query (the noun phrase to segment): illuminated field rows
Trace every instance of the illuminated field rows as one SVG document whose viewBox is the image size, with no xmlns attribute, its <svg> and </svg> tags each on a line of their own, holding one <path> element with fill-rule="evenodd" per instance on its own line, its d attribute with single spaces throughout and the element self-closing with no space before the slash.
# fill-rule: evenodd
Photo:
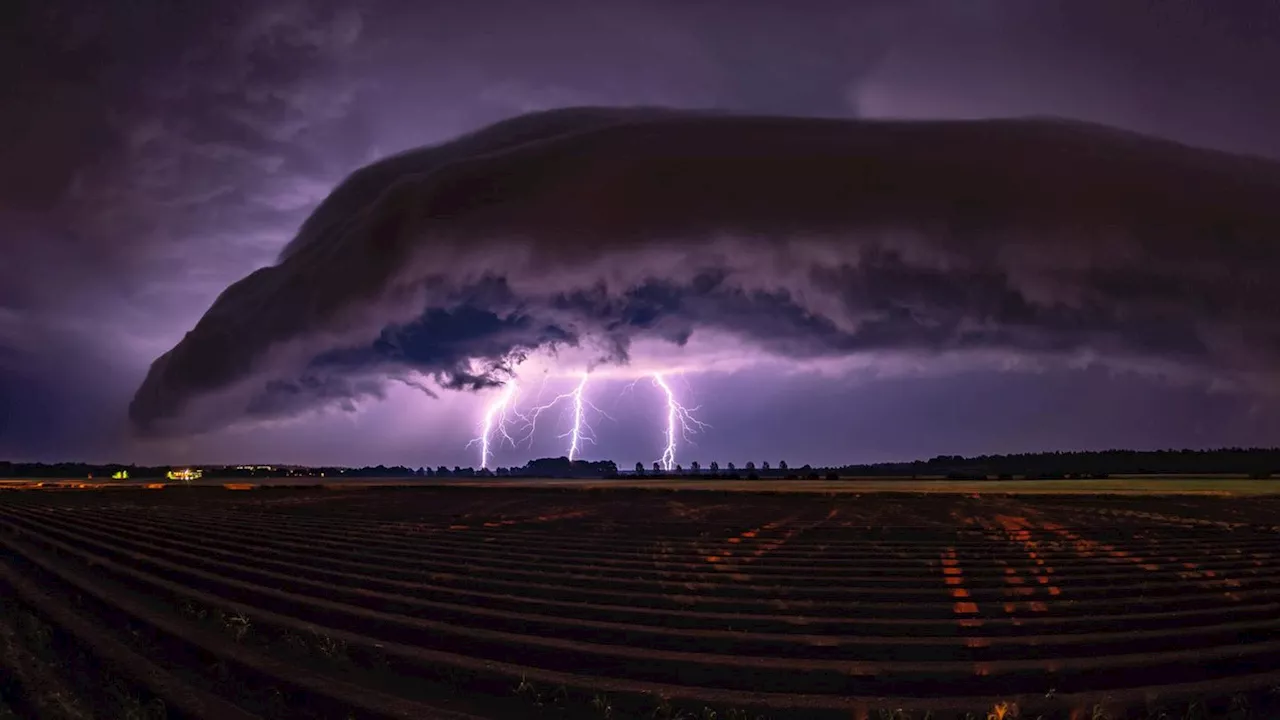
<svg viewBox="0 0 1280 720">
<path fill-rule="evenodd" d="M 622 503 L 610 495 L 496 491 L 178 492 L 30 494 L 0 507 L 0 558 L 13 591 L 76 599 L 74 614 L 99 620 L 125 644 L 140 625 L 183 687 L 224 702 L 235 696 L 206 677 L 210 658 L 219 658 L 252 697 L 282 685 L 318 716 L 430 716 L 447 711 L 486 717 L 528 711 L 530 687 L 557 691 L 565 703 L 607 696 L 622 709 L 668 698 L 679 707 L 739 708 L 773 717 L 848 717 L 889 707 L 975 714 L 1007 701 L 1052 717 L 1100 704 L 1133 705 L 1203 693 L 1225 696 L 1280 685 L 1280 626 L 1280 534 L 1267 524 L 1272 507 L 1255 499 L 1247 512 L 1227 500 L 1134 501 L 880 496 L 841 499 L 746 495 L 735 497 L 630 493 Z M 289 644 L 343 648 L 340 661 L 313 648 L 286 662 L 276 650 Z"/>
</svg>

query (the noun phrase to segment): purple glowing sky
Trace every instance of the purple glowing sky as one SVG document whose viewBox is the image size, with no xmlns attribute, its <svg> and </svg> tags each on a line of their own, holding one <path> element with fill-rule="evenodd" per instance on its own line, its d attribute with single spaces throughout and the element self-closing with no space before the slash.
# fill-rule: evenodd
<svg viewBox="0 0 1280 720">
<path fill-rule="evenodd" d="M 313 209 L 352 171 L 390 154 L 446 141 L 504 118 L 564 106 L 659 106 L 822 117 L 944 119 L 1056 116 L 1102 123 L 1199 146 L 1280 160 L 1280 11 L 1273 2 L 952 2 L 939 0 L 785 3 L 745 0 L 705 2 L 352 2 L 96 3 L 56 0 L 8 6 L 0 24 L 0 336 L 0 458 L 186 462 L 253 461 L 354 464 L 475 465 L 476 451 L 466 447 L 494 390 L 436 393 L 393 382 L 378 390 L 384 395 L 250 424 L 223 413 L 206 433 L 138 437 L 125 412 L 153 360 L 178 344 L 230 284 L 275 261 Z M 596 439 L 582 455 L 649 464 L 661 456 L 664 404 L 647 380 L 624 394 L 631 377 L 650 369 L 683 368 L 671 383 L 710 427 L 677 460 L 838 463 L 948 454 L 1112 447 L 1274 445 L 1280 435 L 1280 405 L 1267 389 L 1164 369 L 1159 362 L 1114 363 L 1087 351 L 1050 356 L 993 348 L 978 354 L 873 351 L 790 361 L 783 350 L 699 326 L 682 346 L 653 337 L 635 340 L 629 366 L 591 380 L 591 399 L 608 417 L 592 417 Z M 539 351 L 519 371 L 521 385 L 553 395 L 570 391 L 595 353 L 564 347 L 555 358 Z M 530 447 L 495 447 L 497 466 L 565 452 L 564 423 L 554 411 Z M 1280 333 L 1274 325 L 1245 324 L 1241 366 L 1263 366 L 1276 356 Z M 1175 289 L 1207 317 L 1246 312 L 1252 294 L 1216 306 L 1194 282 Z M 1073 240 L 1055 247 L 1071 265 Z M 1194 311 L 1169 300 L 1168 317 Z M 1258 262 L 1277 259 L 1268 246 Z"/>
</svg>

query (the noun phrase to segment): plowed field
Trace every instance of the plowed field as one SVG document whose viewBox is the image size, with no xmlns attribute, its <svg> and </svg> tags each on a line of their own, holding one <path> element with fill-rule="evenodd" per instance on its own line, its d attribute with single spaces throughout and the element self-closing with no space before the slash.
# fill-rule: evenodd
<svg viewBox="0 0 1280 720">
<path fill-rule="evenodd" d="M 229 491 L 217 487 L 0 493 L 0 667 L 2 703 L 18 716 L 235 718 L 240 717 L 922 718 L 1151 717 L 1280 717 L 1280 498 L 945 495 L 815 495 L 670 491 L 438 487 Z M 49 711 L 51 695 L 67 706 Z"/>
</svg>

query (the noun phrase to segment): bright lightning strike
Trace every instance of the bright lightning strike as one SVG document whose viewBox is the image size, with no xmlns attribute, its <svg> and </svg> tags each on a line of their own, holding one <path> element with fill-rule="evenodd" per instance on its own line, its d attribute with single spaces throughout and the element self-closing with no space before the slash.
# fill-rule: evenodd
<svg viewBox="0 0 1280 720">
<path fill-rule="evenodd" d="M 588 373 L 583 373 L 580 382 L 571 395 L 573 404 L 573 420 L 571 429 L 567 434 L 570 439 L 568 458 L 572 462 L 577 455 L 582 437 L 582 426 L 583 392 L 588 381 Z"/>
<path fill-rule="evenodd" d="M 690 409 L 686 408 L 679 403 L 673 391 L 661 373 L 655 373 L 652 377 L 655 384 L 665 392 L 667 402 L 666 445 L 660 461 L 664 470 L 669 471 L 675 468 L 675 454 L 677 442 L 677 427 L 679 431 L 679 437 L 687 440 L 690 433 L 708 427 L 705 423 L 698 420 L 692 415 L 700 408 L 696 407 Z"/>
<path fill-rule="evenodd" d="M 557 437 L 568 439 L 567 455 L 570 462 L 578 459 L 586 442 L 595 443 L 594 430 L 588 422 L 586 412 L 588 408 L 605 417 L 610 417 L 586 397 L 586 389 L 590 379 L 589 372 L 582 372 L 574 389 L 560 395 L 523 413 L 517 408 L 518 386 L 514 380 L 507 382 L 500 393 L 486 408 L 480 427 L 480 434 L 467 445 L 477 444 L 480 448 L 480 469 L 488 469 L 495 441 L 505 440 L 514 446 L 526 440 L 531 446 L 538 420 L 542 413 L 566 401 L 570 404 L 570 428 Z M 660 459 L 660 466 L 669 472 L 676 467 L 676 450 L 681 441 L 692 443 L 690 435 L 711 426 L 694 417 L 699 407 L 688 408 L 682 405 L 662 371 L 649 375 L 655 386 L 663 391 L 666 401 L 665 446 Z M 508 432 L 507 427 L 512 415 L 524 422 L 525 433 L 518 442 Z M 635 380 L 624 389 L 623 394 L 633 390 Z M 544 389 L 547 378 L 543 378 Z"/>
<path fill-rule="evenodd" d="M 585 397 L 585 391 L 589 378 L 588 373 L 584 372 L 574 390 L 557 396 L 547 403 L 533 408 L 526 414 L 521 416 L 526 422 L 527 432 L 525 437 L 531 444 L 537 421 L 541 413 L 554 407 L 562 401 L 570 401 L 572 410 L 570 429 L 558 437 L 569 439 L 568 457 L 571 462 L 577 458 L 581 450 L 583 442 L 594 442 L 594 431 L 584 418 L 584 408 L 588 407 L 604 416 L 609 417 Z"/>
<path fill-rule="evenodd" d="M 506 431 L 507 413 L 511 412 L 517 392 L 517 384 L 514 380 L 506 383 L 501 393 L 487 408 L 481 424 L 480 435 L 469 443 L 468 447 L 474 444 L 480 444 L 480 469 L 486 469 L 491 456 L 490 443 L 495 432 L 514 446 L 515 442 Z"/>
</svg>

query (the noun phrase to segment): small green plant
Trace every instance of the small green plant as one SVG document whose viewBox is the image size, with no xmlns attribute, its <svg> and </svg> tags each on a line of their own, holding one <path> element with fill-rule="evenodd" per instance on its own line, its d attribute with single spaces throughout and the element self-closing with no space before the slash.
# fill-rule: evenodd
<svg viewBox="0 0 1280 720">
<path fill-rule="evenodd" d="M 535 684 L 522 675 L 520 681 L 514 690 L 515 695 L 531 703 L 536 707 L 542 707 L 544 703 L 541 691 Z"/>
<path fill-rule="evenodd" d="M 672 705 L 669 698 L 661 697 L 650 716 L 656 720 L 694 720 L 691 715 L 677 708 Z"/>
<path fill-rule="evenodd" d="M 236 642 L 241 642 L 247 636 L 250 631 L 252 626 L 248 617 L 241 613 L 222 613 L 221 618 L 224 629 L 233 637 Z"/>
<path fill-rule="evenodd" d="M 184 598 L 179 605 L 179 612 L 183 615 L 198 621 L 204 621 L 208 615 L 208 611 L 205 607 Z"/>
<path fill-rule="evenodd" d="M 597 716 L 606 720 L 610 720 L 614 717 L 614 713 L 612 703 L 610 699 L 607 695 L 597 694 L 592 698 L 591 706 Z"/>
<path fill-rule="evenodd" d="M 331 660 L 345 659 L 347 655 L 347 645 L 345 641 L 337 639 L 314 628 L 312 630 L 313 635 L 311 644 L 315 651 L 325 658 Z"/>
<path fill-rule="evenodd" d="M 1189 702 L 1184 713 L 1184 720 L 1207 720 L 1211 717 L 1207 709 L 1201 701 L 1197 700 Z"/>
</svg>

